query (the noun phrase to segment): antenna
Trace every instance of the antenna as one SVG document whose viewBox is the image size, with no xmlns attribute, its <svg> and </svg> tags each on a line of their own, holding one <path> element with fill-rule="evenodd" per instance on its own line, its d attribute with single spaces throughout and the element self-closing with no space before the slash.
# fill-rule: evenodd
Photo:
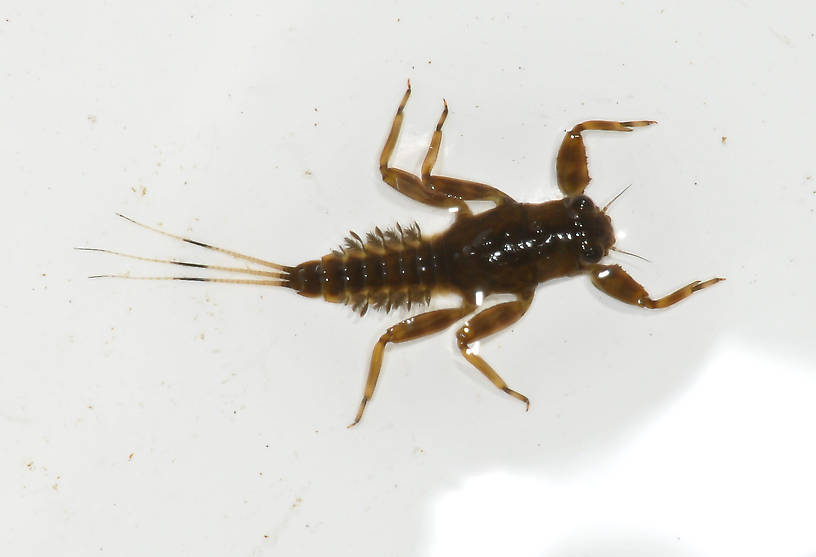
<svg viewBox="0 0 816 557">
<path fill-rule="evenodd" d="M 651 261 L 646 258 L 630 252 L 619 249 L 611 245 L 610 249 L 617 252 L 635 257 L 647 262 L 651 263 Z"/>
<path fill-rule="evenodd" d="M 624 193 L 631 187 L 631 183 L 630 185 L 626 186 L 623 190 L 613 197 L 604 207 L 601 212 L 605 214 L 607 210 L 612 204 L 615 201 Z"/>
</svg>

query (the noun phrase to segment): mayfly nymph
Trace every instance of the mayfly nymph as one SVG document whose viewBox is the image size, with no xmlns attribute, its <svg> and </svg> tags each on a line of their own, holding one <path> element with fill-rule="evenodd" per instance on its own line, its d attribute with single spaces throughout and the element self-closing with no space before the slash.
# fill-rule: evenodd
<svg viewBox="0 0 816 557">
<path fill-rule="evenodd" d="M 322 257 L 292 266 L 282 265 L 140 225 L 165 235 L 251 263 L 271 270 L 227 267 L 133 256 L 109 250 L 83 249 L 106 252 L 142 260 L 236 273 L 257 278 L 237 279 L 184 276 L 158 277 L 132 277 L 124 275 L 97 275 L 154 280 L 177 280 L 277 286 L 292 289 L 302 295 L 348 304 L 362 315 L 370 308 L 387 311 L 399 307 L 414 308 L 428 303 L 435 293 L 453 293 L 462 298 L 459 307 L 422 312 L 389 327 L 375 344 L 363 396 L 351 427 L 359 422 L 376 387 L 386 345 L 415 339 L 443 330 L 476 311 L 455 333 L 461 355 L 497 387 L 529 407 L 529 398 L 510 388 L 495 370 L 470 347 L 476 342 L 518 321 L 530 307 L 537 285 L 554 278 L 586 274 L 599 290 L 623 302 L 647 308 L 664 308 L 724 279 L 716 278 L 691 283 L 657 300 L 619 266 L 599 263 L 614 248 L 615 237 L 606 206 L 601 208 L 582 193 L 590 181 L 582 132 L 591 130 L 626 131 L 656 123 L 644 120 L 622 122 L 594 120 L 578 124 L 565 134 L 557 156 L 557 181 L 564 198 L 541 203 L 519 203 L 497 188 L 480 183 L 432 174 L 442 139 L 442 127 L 449 111 L 446 102 L 418 176 L 389 165 L 411 91 L 409 82 L 381 154 L 379 168 L 385 183 L 406 196 L 428 205 L 455 211 L 455 220 L 446 231 L 425 237 L 417 224 L 384 230 L 377 228 L 363 237 L 351 231 L 340 248 Z M 480 301 L 491 294 L 511 294 L 515 299 L 478 311 Z M 466 201 L 490 201 L 496 206 L 474 215 Z"/>
</svg>

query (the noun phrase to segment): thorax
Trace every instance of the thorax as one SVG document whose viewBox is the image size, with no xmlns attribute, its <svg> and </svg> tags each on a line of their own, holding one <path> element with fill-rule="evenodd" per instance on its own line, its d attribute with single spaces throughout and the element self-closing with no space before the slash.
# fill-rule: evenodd
<svg viewBox="0 0 816 557">
<path fill-rule="evenodd" d="M 486 294 L 494 292 L 519 292 L 533 287 L 539 282 L 575 272 L 578 267 L 577 259 L 571 255 L 570 245 L 573 224 L 561 200 L 537 204 L 508 203 L 476 215 L 460 217 L 448 230 L 433 239 L 436 249 L 445 260 L 450 284 L 464 294 L 480 290 Z"/>
</svg>

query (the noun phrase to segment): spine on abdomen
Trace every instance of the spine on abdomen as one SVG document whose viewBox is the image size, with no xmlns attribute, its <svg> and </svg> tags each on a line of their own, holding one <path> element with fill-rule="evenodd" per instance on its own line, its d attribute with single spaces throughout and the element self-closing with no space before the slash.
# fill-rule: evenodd
<svg viewBox="0 0 816 557">
<path fill-rule="evenodd" d="M 322 296 L 327 301 L 349 304 L 363 315 L 369 307 L 388 311 L 393 308 L 429 302 L 433 288 L 440 284 L 442 266 L 432 243 L 419 240 L 408 245 L 404 240 L 392 245 L 385 241 L 381 245 L 361 244 L 325 255 L 319 260 L 308 261 L 295 266 L 288 285 L 302 295 L 310 297 Z"/>
</svg>

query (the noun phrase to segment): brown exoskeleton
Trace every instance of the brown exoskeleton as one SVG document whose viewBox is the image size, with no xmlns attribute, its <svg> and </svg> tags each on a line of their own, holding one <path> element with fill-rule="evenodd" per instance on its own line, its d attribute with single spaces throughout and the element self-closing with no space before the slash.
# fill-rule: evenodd
<svg viewBox="0 0 816 557">
<path fill-rule="evenodd" d="M 664 308 L 724 279 L 697 280 L 657 300 L 619 266 L 599 263 L 614 247 L 615 235 L 605 207 L 601 209 L 582 193 L 590 181 L 582 132 L 588 130 L 631 131 L 636 127 L 651 125 L 654 121 L 588 121 L 577 125 L 565 135 L 557 156 L 557 182 L 565 198 L 537 204 L 518 203 L 505 193 L 489 185 L 431 174 L 441 143 L 442 127 L 448 113 L 447 102 L 438 122 L 419 176 L 389 166 L 411 90 L 409 81 L 380 158 L 380 169 L 384 182 L 414 200 L 436 207 L 457 209 L 455 221 L 445 232 L 424 238 L 416 225 L 383 231 L 378 228 L 363 239 L 352 231 L 342 247 L 321 258 L 292 266 L 284 266 L 147 227 L 168 236 L 268 268 L 274 271 L 225 267 L 131 256 L 108 250 L 99 250 L 137 259 L 253 275 L 258 279 L 238 279 L 187 277 L 124 277 L 154 280 L 179 280 L 284 286 L 308 297 L 323 297 L 326 301 L 347 303 L 362 314 L 370 307 L 387 311 L 395 307 L 427 303 L 435 292 L 455 293 L 463 299 L 460 307 L 424 312 L 404 320 L 387 329 L 374 347 L 364 394 L 351 427 L 359 422 L 376 386 L 386 345 L 416 339 L 442 330 L 477 310 L 478 304 L 486 295 L 502 293 L 516 295 L 516 300 L 494 305 L 475 314 L 458 329 L 456 336 L 460 353 L 498 388 L 529 406 L 529 398 L 510 388 L 494 369 L 471 348 L 472 344 L 518 321 L 529 308 L 538 284 L 553 278 L 587 274 L 598 289 L 623 302 L 647 308 Z M 492 201 L 495 208 L 473 215 L 466 201 Z"/>
</svg>

